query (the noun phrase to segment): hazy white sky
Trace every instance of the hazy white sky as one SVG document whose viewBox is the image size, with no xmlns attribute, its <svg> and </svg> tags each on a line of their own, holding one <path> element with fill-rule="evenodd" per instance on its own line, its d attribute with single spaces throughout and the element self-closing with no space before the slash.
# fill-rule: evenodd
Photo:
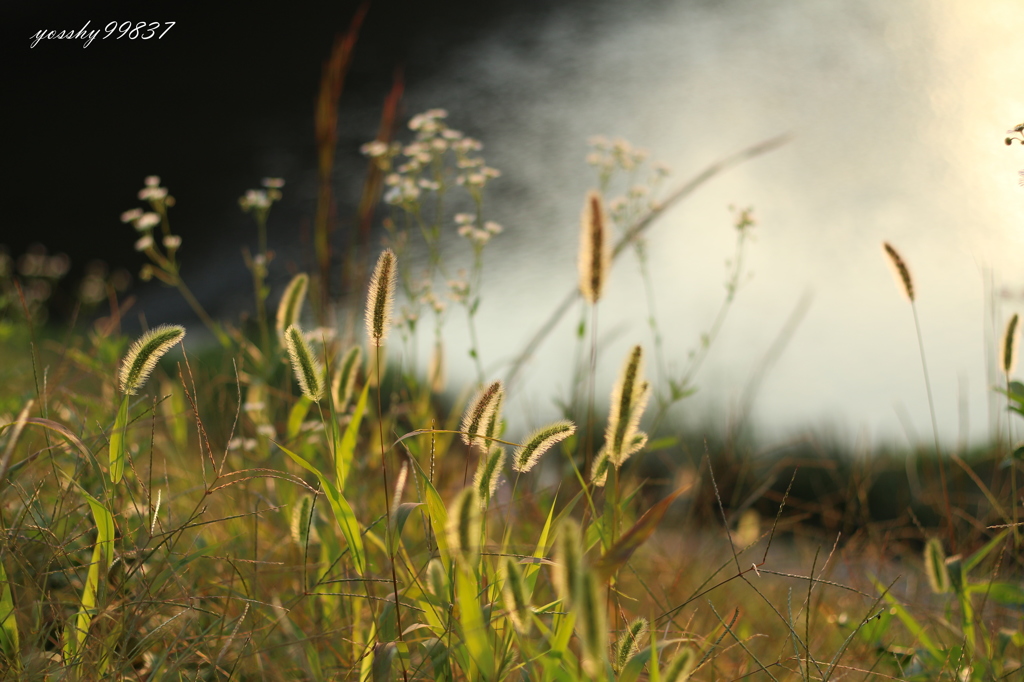
<svg viewBox="0 0 1024 682">
<path fill-rule="evenodd" d="M 987 359 L 985 271 L 991 271 L 997 285 L 1024 292 L 1019 266 L 1024 250 L 1024 190 L 1017 185 L 1024 149 L 1003 146 L 1004 131 L 1024 118 L 1024 14 L 1013 0 L 823 3 L 810 0 L 787 3 L 661 3 L 655 8 L 623 3 L 594 3 L 584 18 L 568 10 L 539 26 L 511 25 L 456 55 L 450 71 L 408 95 L 411 109 L 447 106 L 452 127 L 473 125 L 485 131 L 486 157 L 504 172 L 490 207 L 507 231 L 492 243 L 481 321 L 483 357 L 493 363 L 516 352 L 563 293 L 574 285 L 578 211 L 595 175 L 583 160 L 589 135 L 622 136 L 673 167 L 671 182 L 681 182 L 721 156 L 782 132 L 795 136 L 786 147 L 718 178 L 661 220 L 649 233 L 653 275 L 666 350 L 681 363 L 706 330 L 723 295 L 724 263 L 733 250 L 729 205 L 753 206 L 759 222 L 747 259 L 752 273 L 696 382 L 701 391 L 674 412 L 691 419 L 728 413 L 801 295 L 812 294 L 814 301 L 792 341 L 761 387 L 753 414 L 758 427 L 774 436 L 827 425 L 874 442 L 902 442 L 904 431 L 896 412 L 904 408 L 914 433 L 930 440 L 931 429 L 911 309 L 899 295 L 881 254 L 881 241 L 893 242 L 912 268 L 941 437 L 951 442 L 960 434 L 962 395 L 973 440 L 986 438 L 990 425 Z M 636 261 L 629 255 L 617 263 L 601 314 L 602 331 L 620 330 L 602 357 L 598 393 L 605 393 L 630 343 L 651 344 Z M 528 428 L 555 411 L 550 396 L 568 386 L 575 310 L 537 355 L 517 396 Z M 470 379 L 463 349 L 452 343 L 450 364 L 453 381 Z M 1018 299 L 997 301 L 997 327 L 1024 304 Z M 450 331 L 462 329 L 455 316 Z"/>
</svg>

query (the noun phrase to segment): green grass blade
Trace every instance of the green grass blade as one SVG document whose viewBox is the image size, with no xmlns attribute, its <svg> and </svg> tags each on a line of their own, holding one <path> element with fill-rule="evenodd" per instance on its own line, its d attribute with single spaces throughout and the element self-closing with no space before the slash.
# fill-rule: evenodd
<svg viewBox="0 0 1024 682">
<path fill-rule="evenodd" d="M 963 567 L 963 571 L 966 576 L 969 572 L 974 568 L 1000 543 L 1010 530 L 1004 530 L 991 539 L 988 543 L 964 560 Z"/>
<path fill-rule="evenodd" d="M 431 482 L 429 477 L 415 458 L 410 456 L 409 460 L 419 474 L 423 485 L 428 516 L 431 523 L 434 538 L 437 544 L 439 553 L 443 564 L 447 570 L 451 565 L 451 556 L 446 533 L 448 518 L 447 509 L 441 497 Z"/>
<path fill-rule="evenodd" d="M 460 615 L 458 619 L 462 631 L 463 639 L 473 663 L 478 669 L 478 673 L 475 677 L 470 670 L 465 671 L 468 679 L 494 679 L 494 655 L 479 599 L 477 582 L 469 567 L 458 566 L 456 570 L 456 590 L 458 610 Z"/>
<path fill-rule="evenodd" d="M 650 509 L 620 538 L 593 567 L 602 581 L 606 580 L 615 574 L 629 559 L 638 547 L 650 537 L 654 530 L 676 498 L 687 490 L 689 485 L 673 492 Z"/>
<path fill-rule="evenodd" d="M 297 437 L 301 429 L 302 424 L 306 417 L 312 404 L 311 400 L 305 396 L 301 396 L 289 412 L 286 429 L 286 438 L 290 441 Z"/>
<path fill-rule="evenodd" d="M 336 481 L 339 489 L 344 490 L 347 477 L 354 455 L 359 430 L 366 408 L 369 389 L 369 382 L 367 382 L 362 391 L 353 412 L 351 419 L 346 428 L 335 456 Z"/>
<path fill-rule="evenodd" d="M 65 654 L 74 655 L 82 651 L 92 619 L 96 611 L 101 574 L 105 575 L 113 557 L 114 524 L 112 515 L 106 507 L 83 489 L 79 488 L 91 508 L 97 529 L 97 537 L 81 599 L 81 607 L 75 619 L 75 630 L 73 636 L 69 634 L 65 642 Z"/>
<path fill-rule="evenodd" d="M 347 542 L 357 571 L 361 577 L 366 575 L 366 556 L 358 522 L 350 505 L 340 491 L 326 478 L 322 472 L 299 455 L 284 447 L 279 443 L 274 443 L 295 462 L 315 475 L 319 480 L 337 521 L 341 531 Z"/>
<path fill-rule="evenodd" d="M 125 433 L 127 424 L 129 401 L 129 396 L 125 395 L 122 399 L 111 434 L 109 450 L 109 471 L 111 482 L 116 485 L 123 478 L 125 457 Z"/>
</svg>

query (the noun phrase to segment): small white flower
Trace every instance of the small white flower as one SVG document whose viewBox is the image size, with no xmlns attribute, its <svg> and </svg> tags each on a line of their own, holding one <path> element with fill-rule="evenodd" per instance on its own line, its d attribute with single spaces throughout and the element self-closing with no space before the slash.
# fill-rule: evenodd
<svg viewBox="0 0 1024 682">
<path fill-rule="evenodd" d="M 455 223 L 459 225 L 464 225 L 471 224 L 475 222 L 475 215 L 470 213 L 459 213 L 454 216 Z"/>
<path fill-rule="evenodd" d="M 144 183 L 146 187 L 158 187 L 160 184 L 160 177 L 155 175 L 150 175 L 145 178 Z"/>
<path fill-rule="evenodd" d="M 465 183 L 472 187 L 484 187 L 487 177 L 482 173 L 471 173 L 466 176 Z"/>
<path fill-rule="evenodd" d="M 262 186 L 266 188 L 276 189 L 280 189 L 285 185 L 285 181 L 280 178 L 263 178 L 261 182 Z"/>
<path fill-rule="evenodd" d="M 459 131 L 451 129 L 445 129 L 441 134 L 444 139 L 449 140 L 458 140 L 462 138 L 463 134 Z"/>
<path fill-rule="evenodd" d="M 401 180 L 401 176 L 397 173 L 389 173 L 385 178 L 385 184 L 389 186 L 394 186 L 399 184 Z"/>
<path fill-rule="evenodd" d="M 427 149 L 426 146 L 419 142 L 413 142 L 403 148 L 402 152 L 406 156 L 411 158 L 413 157 L 417 157 Z"/>
<path fill-rule="evenodd" d="M 160 219 L 159 215 L 153 212 L 146 212 L 138 218 L 134 225 L 137 230 L 141 232 L 148 231 L 160 223 Z"/>
<path fill-rule="evenodd" d="M 459 236 L 470 238 L 474 229 L 476 229 L 471 225 L 466 224 L 459 227 L 458 232 Z"/>
<path fill-rule="evenodd" d="M 168 250 L 174 250 L 178 249 L 181 245 L 182 241 L 181 237 L 177 235 L 165 235 L 162 241 L 164 247 Z"/>
<path fill-rule="evenodd" d="M 132 222 L 139 219 L 143 215 L 143 211 L 139 208 L 135 208 L 124 212 L 121 214 L 120 218 L 123 223 L 127 223 Z"/>
<path fill-rule="evenodd" d="M 481 173 L 488 178 L 496 178 L 501 176 L 501 172 L 497 169 L 490 167 L 485 166 L 481 169 Z"/>
<path fill-rule="evenodd" d="M 139 191 L 138 196 L 139 200 L 146 200 L 155 201 L 164 199 L 167 195 L 167 189 L 162 187 L 147 186 L 147 187 Z"/>
<path fill-rule="evenodd" d="M 273 425 L 268 424 L 264 424 L 257 427 L 256 431 L 258 435 L 266 437 L 270 439 L 275 439 L 277 436 L 276 430 Z"/>
<path fill-rule="evenodd" d="M 495 221 L 486 221 L 484 224 L 484 230 L 490 234 L 495 235 L 499 234 L 503 231 L 503 227 Z"/>
<path fill-rule="evenodd" d="M 400 203 L 402 194 L 401 188 L 397 186 L 393 186 L 386 191 L 382 199 L 387 203 L 394 205 Z"/>
<path fill-rule="evenodd" d="M 457 160 L 456 164 L 458 168 L 463 169 L 474 168 L 483 164 L 483 159 L 477 158 L 470 158 L 468 157 Z"/>
<path fill-rule="evenodd" d="M 423 189 L 430 191 L 437 191 L 441 188 L 439 182 L 428 180 L 424 178 L 418 181 L 418 186 Z"/>
<path fill-rule="evenodd" d="M 378 158 L 387 154 L 388 150 L 388 145 L 384 142 L 377 140 L 363 144 L 360 148 L 361 153 L 371 158 Z"/>
<path fill-rule="evenodd" d="M 135 250 L 139 252 L 143 252 L 153 247 L 154 241 L 151 235 L 147 234 L 136 241 L 135 246 Z"/>
<path fill-rule="evenodd" d="M 265 407 L 265 403 L 261 401 L 259 402 L 248 402 L 244 403 L 242 408 L 245 412 L 249 413 L 262 411 Z"/>
<path fill-rule="evenodd" d="M 251 209 L 268 209 L 271 205 L 272 201 L 265 190 L 257 190 L 253 189 L 246 192 L 245 196 L 240 199 L 239 202 L 242 208 L 247 211 Z"/>
</svg>

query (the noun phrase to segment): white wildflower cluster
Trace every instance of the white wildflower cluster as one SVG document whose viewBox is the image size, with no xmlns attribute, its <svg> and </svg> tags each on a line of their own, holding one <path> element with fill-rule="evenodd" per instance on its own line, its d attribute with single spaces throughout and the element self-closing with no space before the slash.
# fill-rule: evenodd
<svg viewBox="0 0 1024 682">
<path fill-rule="evenodd" d="M 239 204 L 243 211 L 248 212 L 252 211 L 258 213 L 263 212 L 267 212 L 275 201 L 279 201 L 282 197 L 281 189 L 284 185 L 284 180 L 279 178 L 264 178 L 261 183 L 262 189 L 251 189 L 246 191 L 246 194 L 239 198 Z"/>
<path fill-rule="evenodd" d="M 499 234 L 503 231 L 502 226 L 496 222 L 492 221 L 485 221 L 482 227 L 478 227 L 478 218 L 475 214 L 467 213 L 460 213 L 455 215 L 455 221 L 459 235 L 465 238 L 478 250 L 488 243 L 492 236 Z"/>
<path fill-rule="evenodd" d="M 370 158 L 385 175 L 384 182 L 388 188 L 383 197 L 387 203 L 415 211 L 424 193 L 443 194 L 453 179 L 455 184 L 466 187 L 472 193 L 479 193 L 490 180 L 500 176 L 499 170 L 486 166 L 483 158 L 477 154 L 482 150 L 481 142 L 447 126 L 444 120 L 448 114 L 444 109 L 432 109 L 411 118 L 409 128 L 416 133 L 414 141 L 406 145 L 395 142 L 389 144 L 380 140 L 369 142 L 361 146 L 361 152 Z"/>
<path fill-rule="evenodd" d="M 612 140 L 600 135 L 591 137 L 588 141 L 591 149 L 586 158 L 587 163 L 597 170 L 600 187 L 605 195 L 615 176 L 623 175 L 626 185 L 622 194 L 607 201 L 607 210 L 612 221 L 623 228 L 643 214 L 657 207 L 654 195 L 663 181 L 671 172 L 668 166 L 659 162 L 648 164 L 649 151 L 634 147 L 626 140 L 619 138 Z M 646 179 L 638 181 L 645 174 Z"/>
<path fill-rule="evenodd" d="M 149 202 L 150 210 L 136 208 L 125 211 L 120 216 L 121 222 L 132 225 L 139 235 L 135 243 L 136 251 L 146 254 L 152 262 L 143 266 L 140 272 L 140 279 L 147 281 L 155 275 L 168 282 L 172 281 L 176 274 L 175 254 L 182 244 L 181 236 L 170 233 L 167 209 L 173 206 L 175 201 L 166 188 L 161 186 L 159 176 L 151 175 L 145 178 L 143 187 L 138 193 L 138 199 Z M 154 231 L 160 225 L 162 234 L 159 240 L 154 235 Z M 158 246 L 162 246 L 162 252 Z"/>
<path fill-rule="evenodd" d="M 460 270 L 458 278 L 449 280 L 447 282 L 450 298 L 457 303 L 465 303 L 468 299 L 470 288 L 469 282 L 466 278 L 466 274 L 464 270 Z"/>
</svg>

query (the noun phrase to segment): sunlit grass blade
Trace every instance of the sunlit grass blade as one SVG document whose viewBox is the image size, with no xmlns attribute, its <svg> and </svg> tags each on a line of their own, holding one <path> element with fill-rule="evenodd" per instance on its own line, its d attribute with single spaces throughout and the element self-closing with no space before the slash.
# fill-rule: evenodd
<svg viewBox="0 0 1024 682">
<path fill-rule="evenodd" d="M 607 579 L 614 575 L 629 559 L 639 546 L 649 538 L 673 502 L 690 487 L 686 486 L 676 490 L 647 511 L 628 531 L 621 536 L 592 569 L 603 579 Z"/>
<path fill-rule="evenodd" d="M 307 470 L 316 475 L 328 500 L 341 531 L 348 545 L 353 562 L 357 572 L 361 576 L 365 576 L 367 568 L 365 551 L 360 530 L 360 526 L 350 505 L 338 488 L 319 470 L 299 455 L 286 448 L 279 443 L 274 443 L 294 461 Z"/>
<path fill-rule="evenodd" d="M 101 576 L 105 576 L 113 559 L 114 527 L 113 516 L 106 507 L 83 489 L 78 488 L 85 498 L 92 512 L 97 531 L 97 537 L 81 597 L 81 606 L 74 620 L 74 632 L 65 633 L 65 662 L 69 657 L 74 658 L 82 652 L 93 619 L 97 612 L 97 606 L 101 581 Z"/>
<path fill-rule="evenodd" d="M 120 482 L 123 476 L 125 464 L 125 440 L 128 416 L 129 396 L 123 395 L 120 404 L 111 433 L 109 449 L 109 474 L 112 483 L 116 484 Z"/>
<path fill-rule="evenodd" d="M 359 429 L 366 411 L 368 396 L 370 387 L 368 382 L 362 390 L 351 417 L 346 427 L 335 455 L 335 465 L 337 485 L 340 490 L 344 491 L 356 448 Z"/>
</svg>

